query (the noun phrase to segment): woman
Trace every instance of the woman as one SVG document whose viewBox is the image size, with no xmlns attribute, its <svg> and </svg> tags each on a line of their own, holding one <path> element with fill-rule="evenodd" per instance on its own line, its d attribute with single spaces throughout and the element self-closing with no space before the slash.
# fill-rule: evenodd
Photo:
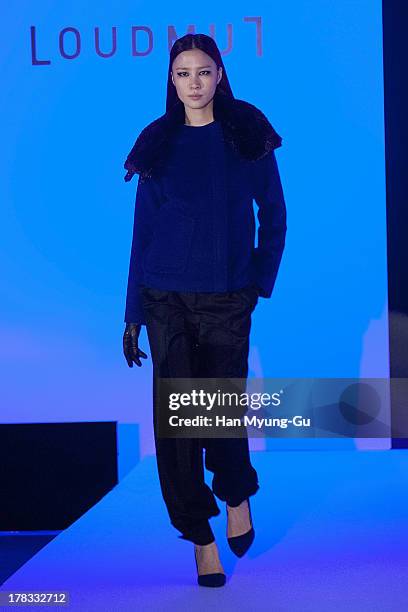
<svg viewBox="0 0 408 612">
<path fill-rule="evenodd" d="M 146 325 L 153 364 L 153 401 L 156 454 L 161 489 L 171 522 L 182 533 L 180 537 L 194 543 L 199 585 L 222 586 L 226 580 L 208 518 L 221 513 L 213 495 L 226 502 L 228 543 L 235 554 L 242 556 L 255 538 L 248 498 L 259 489 L 257 474 L 250 461 L 247 436 L 221 439 L 166 438 L 157 436 L 157 378 L 247 378 L 251 313 L 260 297 L 270 298 L 284 248 L 286 231 L 286 209 L 274 149 L 281 145 L 281 139 L 262 112 L 251 104 L 234 98 L 219 51 L 213 39 L 203 34 L 187 34 L 176 41 L 171 49 L 168 74 L 166 112 L 142 130 L 125 163 L 127 181 L 139 173 L 127 291 L 123 348 L 129 368 L 148 357 L 137 344 L 141 326 Z M 213 472 L 212 490 L 204 483 L 203 447 L 205 451 L 205 467 Z M 255 229 L 253 198 L 258 206 L 258 247 L 254 247 Z"/>
</svg>

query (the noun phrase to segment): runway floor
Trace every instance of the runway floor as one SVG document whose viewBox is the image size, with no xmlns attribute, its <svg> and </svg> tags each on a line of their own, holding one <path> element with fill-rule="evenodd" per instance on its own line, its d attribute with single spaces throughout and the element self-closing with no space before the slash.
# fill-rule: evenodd
<svg viewBox="0 0 408 612">
<path fill-rule="evenodd" d="M 400 612 L 408 609 L 408 452 L 404 450 L 356 452 L 339 451 L 252 452 L 252 460 L 260 479 L 260 490 L 250 501 L 257 538 L 245 557 L 237 559 L 228 548 L 225 535 L 226 523 L 225 504 L 217 499 L 222 514 L 211 520 L 228 582 L 223 588 L 211 589 L 197 586 L 193 544 L 176 537 L 180 534 L 170 525 L 159 487 L 154 456 L 147 456 L 104 498 L 71 526 L 50 541 L 1 585 L 0 591 L 69 591 L 71 611 L 201 611 L 217 606 L 223 612 L 252 611 L 287 612 Z M 51 609 L 44 606 L 36 606 L 29 609 Z M 210 485 L 211 473 L 205 476 Z"/>
</svg>

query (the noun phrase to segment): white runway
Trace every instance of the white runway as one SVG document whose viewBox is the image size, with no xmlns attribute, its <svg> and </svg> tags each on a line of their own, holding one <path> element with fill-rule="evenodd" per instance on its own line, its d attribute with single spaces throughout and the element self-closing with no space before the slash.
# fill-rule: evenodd
<svg viewBox="0 0 408 612">
<path fill-rule="evenodd" d="M 215 605 L 221 612 L 235 612 L 249 609 L 253 612 L 343 612 L 401 612 L 408 609 L 408 454 L 405 450 L 356 452 L 352 451 L 333 451 L 252 452 L 252 460 L 260 478 L 260 490 L 250 499 L 257 538 L 245 557 L 237 559 L 229 549 L 225 537 L 226 519 L 224 502 L 217 500 L 222 514 L 211 520 L 227 578 L 225 588 L 207 589 L 196 585 L 196 571 L 192 544 L 178 538 L 179 533 L 170 525 L 159 487 L 154 456 L 148 456 L 94 507 L 42 549 L 0 587 L 2 591 L 69 591 L 71 605 L 58 609 L 85 612 L 209 610 Z M 18 609 L 56 609 L 44 606 L 24 607 Z"/>
</svg>

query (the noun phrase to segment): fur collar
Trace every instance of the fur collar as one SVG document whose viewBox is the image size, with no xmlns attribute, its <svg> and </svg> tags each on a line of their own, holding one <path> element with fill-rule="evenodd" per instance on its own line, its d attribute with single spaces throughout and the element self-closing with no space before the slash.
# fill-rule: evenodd
<svg viewBox="0 0 408 612">
<path fill-rule="evenodd" d="M 214 97 L 214 104 L 213 109 L 214 119 L 220 121 L 222 126 L 224 141 L 230 145 L 239 155 L 245 159 L 254 161 L 263 157 L 270 151 L 281 146 L 282 139 L 274 129 L 264 114 L 256 107 L 248 102 L 220 94 Z M 184 105 L 180 102 L 170 109 L 163 115 L 146 126 L 139 135 L 126 160 L 124 168 L 128 171 L 123 180 L 130 181 L 135 173 L 139 173 L 142 181 L 151 176 L 164 165 L 168 148 L 172 135 L 180 124 L 184 124 Z"/>
</svg>

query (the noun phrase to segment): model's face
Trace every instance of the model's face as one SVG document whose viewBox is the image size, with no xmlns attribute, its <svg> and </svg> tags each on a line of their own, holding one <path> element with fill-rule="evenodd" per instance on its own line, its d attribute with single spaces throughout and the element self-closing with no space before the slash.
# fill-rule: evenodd
<svg viewBox="0 0 408 612">
<path fill-rule="evenodd" d="M 198 49 L 193 49 L 180 53 L 173 62 L 172 71 L 172 81 L 176 88 L 179 99 L 183 102 L 185 106 L 193 109 L 202 108 L 208 104 L 213 98 L 217 85 L 222 77 L 222 68 L 217 69 L 216 64 L 209 55 Z M 195 99 L 190 96 L 197 93 L 200 97 Z"/>
</svg>

